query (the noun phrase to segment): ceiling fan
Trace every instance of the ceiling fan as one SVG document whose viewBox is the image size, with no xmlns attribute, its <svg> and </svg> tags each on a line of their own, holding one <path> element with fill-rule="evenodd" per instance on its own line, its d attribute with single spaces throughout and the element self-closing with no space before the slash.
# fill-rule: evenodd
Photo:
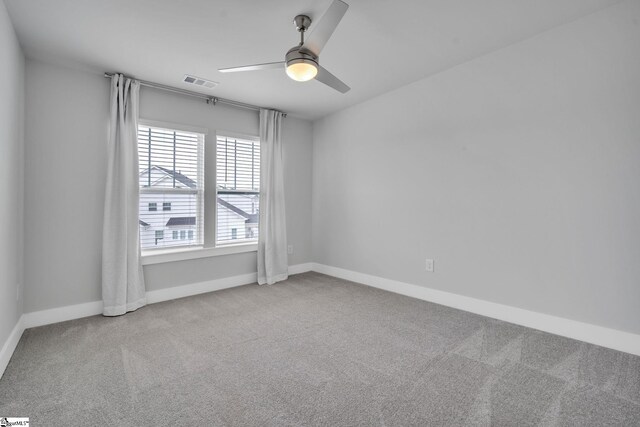
<svg viewBox="0 0 640 427">
<path fill-rule="evenodd" d="M 285 56 L 285 61 L 219 69 L 220 72 L 229 72 L 252 71 L 274 69 L 285 67 L 287 75 L 294 80 L 303 82 L 315 79 L 342 93 L 349 91 L 349 87 L 319 64 L 319 54 L 336 28 L 349 6 L 341 0 L 334 0 L 320 20 L 314 27 L 313 31 L 306 40 L 304 36 L 312 21 L 307 15 L 299 15 L 294 18 L 294 23 L 300 34 L 300 43 L 289 50 Z"/>
</svg>

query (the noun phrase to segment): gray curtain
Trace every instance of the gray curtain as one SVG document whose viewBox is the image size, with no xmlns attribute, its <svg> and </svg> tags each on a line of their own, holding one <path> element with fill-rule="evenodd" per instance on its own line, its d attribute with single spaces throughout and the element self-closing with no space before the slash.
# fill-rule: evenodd
<svg viewBox="0 0 640 427">
<path fill-rule="evenodd" d="M 259 213 L 258 264 L 258 284 L 270 284 L 288 279 L 288 264 L 284 189 L 281 129 L 282 113 L 274 110 L 260 109 L 261 172 Z"/>
<path fill-rule="evenodd" d="M 112 77 L 111 88 L 111 112 L 108 142 L 108 161 L 103 232 L 102 275 L 103 315 L 108 316 L 115 316 L 134 310 L 146 304 L 144 279 L 140 256 L 140 247 L 138 218 L 139 204 L 139 182 L 137 140 L 139 82 L 117 74 Z"/>
</svg>

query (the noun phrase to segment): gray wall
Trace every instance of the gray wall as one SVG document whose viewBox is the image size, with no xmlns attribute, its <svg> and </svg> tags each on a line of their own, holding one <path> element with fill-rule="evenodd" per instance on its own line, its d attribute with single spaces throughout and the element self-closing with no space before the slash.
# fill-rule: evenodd
<svg viewBox="0 0 640 427">
<path fill-rule="evenodd" d="M 109 81 L 102 76 L 33 60 L 27 60 L 27 108 L 25 202 L 26 219 L 25 236 L 25 312 L 100 300 L 101 242 L 106 156 L 106 133 L 109 115 Z M 295 251 L 290 258 L 290 265 L 311 261 L 311 126 L 309 122 L 290 117 L 283 121 L 288 238 Z M 258 135 L 259 120 L 256 112 L 220 105 L 213 107 L 194 99 L 142 87 L 141 94 L 140 117 L 209 128 L 213 136 L 217 129 Z M 145 266 L 147 289 L 152 290 L 249 273 L 256 271 L 255 252 Z"/>
<path fill-rule="evenodd" d="M 313 133 L 313 257 L 315 262 L 640 334 L 640 78 L 640 2 L 626 2 L 314 122 Z M 435 273 L 425 273 L 425 258 L 435 258 Z"/>
<path fill-rule="evenodd" d="M 0 202 L 0 287 L 0 349 L 3 345 L 22 314 L 22 296 L 18 294 L 22 285 L 22 234 L 24 127 L 24 78 L 25 60 L 17 40 L 4 3 L 0 0 Z"/>
</svg>

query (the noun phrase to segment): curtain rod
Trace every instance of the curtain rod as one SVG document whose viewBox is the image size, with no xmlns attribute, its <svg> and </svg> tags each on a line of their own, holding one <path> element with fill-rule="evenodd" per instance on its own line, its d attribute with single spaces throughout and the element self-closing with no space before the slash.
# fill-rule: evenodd
<svg viewBox="0 0 640 427">
<path fill-rule="evenodd" d="M 126 78 L 130 78 L 138 81 L 143 86 L 180 94 L 203 99 L 209 104 L 215 105 L 218 103 L 226 104 L 232 106 L 258 111 L 263 107 L 256 106 L 251 104 L 231 100 L 209 95 L 173 87 L 148 81 L 137 79 L 124 75 Z M 104 78 L 111 78 L 115 73 L 104 72 Z M 283 117 L 288 117 L 286 113 L 282 112 Z"/>
</svg>

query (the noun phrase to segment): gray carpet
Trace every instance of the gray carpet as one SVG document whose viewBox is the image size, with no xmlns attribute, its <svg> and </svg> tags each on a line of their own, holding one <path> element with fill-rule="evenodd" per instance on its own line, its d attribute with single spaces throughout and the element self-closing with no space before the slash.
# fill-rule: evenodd
<svg viewBox="0 0 640 427">
<path fill-rule="evenodd" d="M 251 285 L 148 306 L 119 318 L 92 317 L 26 330 L 0 383 L 0 416 L 29 416 L 33 425 L 108 425 L 131 426 L 160 425 L 236 425 L 261 426 L 346 425 L 383 426 L 495 425 L 528 426 L 640 425 L 640 358 L 634 356 L 313 273 L 306 273 L 272 286 Z"/>
</svg>

